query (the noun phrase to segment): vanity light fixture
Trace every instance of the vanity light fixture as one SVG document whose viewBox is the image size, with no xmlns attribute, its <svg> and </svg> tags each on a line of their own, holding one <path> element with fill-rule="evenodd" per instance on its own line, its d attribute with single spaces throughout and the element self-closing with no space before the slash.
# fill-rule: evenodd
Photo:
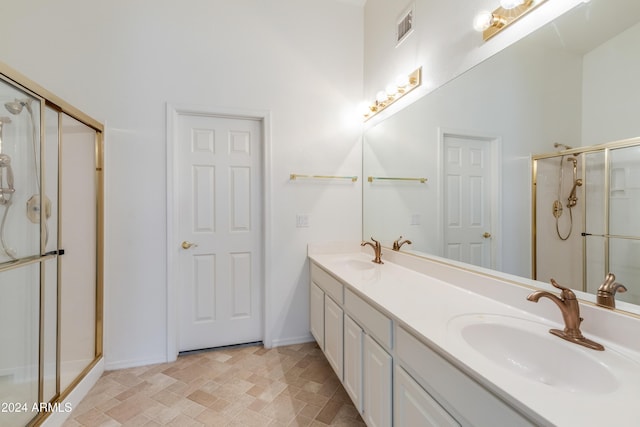
<svg viewBox="0 0 640 427">
<path fill-rule="evenodd" d="M 375 101 L 372 103 L 365 102 L 362 107 L 362 114 L 365 121 L 369 119 L 389 106 L 410 92 L 417 87 L 421 85 L 422 81 L 421 70 L 423 69 L 420 67 L 407 75 L 402 75 L 398 76 L 393 84 L 389 84 L 385 89 L 377 93 Z"/>
<path fill-rule="evenodd" d="M 533 10 L 547 0 L 500 0 L 500 6 L 492 12 L 482 12 L 475 16 L 473 25 L 475 30 L 483 33 L 483 39 L 486 41 L 514 22 Z"/>
</svg>

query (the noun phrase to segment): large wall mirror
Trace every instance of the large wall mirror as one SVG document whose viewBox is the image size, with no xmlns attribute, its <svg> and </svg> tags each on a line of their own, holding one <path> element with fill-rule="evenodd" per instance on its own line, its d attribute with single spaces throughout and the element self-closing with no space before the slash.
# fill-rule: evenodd
<svg viewBox="0 0 640 427">
<path fill-rule="evenodd" d="M 579 153 L 579 149 L 640 136 L 640 78 L 640 3 L 623 0 L 593 0 L 577 7 L 383 121 L 367 127 L 364 134 L 363 165 L 363 238 L 374 236 L 388 246 L 401 235 L 413 243 L 402 247 L 404 251 L 456 260 L 528 278 L 534 278 L 532 239 L 535 230 L 532 209 L 532 157 L 556 153 L 548 174 L 537 179 L 550 179 L 561 173 L 564 179 L 572 181 L 574 172 L 571 157 L 579 158 L 575 179 L 605 179 L 603 169 L 590 170 L 582 164 L 596 159 Z M 572 213 L 577 226 L 577 250 L 561 247 L 544 255 L 558 261 L 550 275 L 562 277 L 563 266 L 583 262 L 581 232 L 589 202 L 584 199 L 584 186 L 576 186 L 577 204 Z M 572 187 L 565 183 L 564 212 L 560 225 L 563 238 L 570 212 L 565 206 Z M 616 218 L 625 217 L 637 222 L 637 214 L 611 215 L 611 230 L 616 228 Z M 582 291 L 583 283 L 565 283 Z M 554 215 L 551 202 L 547 213 Z M 629 178 L 636 175 L 631 167 Z"/>
</svg>

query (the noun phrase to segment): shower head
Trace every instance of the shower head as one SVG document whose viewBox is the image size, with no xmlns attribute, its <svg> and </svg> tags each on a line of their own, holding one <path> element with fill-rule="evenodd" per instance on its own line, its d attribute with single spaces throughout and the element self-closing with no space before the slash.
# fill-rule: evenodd
<svg viewBox="0 0 640 427">
<path fill-rule="evenodd" d="M 25 106 L 29 112 L 31 109 L 31 104 L 32 100 L 28 98 L 18 99 L 17 98 L 13 101 L 7 102 L 4 104 L 7 111 L 14 115 L 19 115 L 22 111 Z"/>
<path fill-rule="evenodd" d="M 9 167 L 11 164 L 11 159 L 8 155 L 0 153 L 0 167 Z"/>
<path fill-rule="evenodd" d="M 554 143 L 554 148 L 563 148 L 563 150 L 569 150 L 573 148 L 574 147 L 569 146 L 565 144 L 559 143 Z"/>
</svg>

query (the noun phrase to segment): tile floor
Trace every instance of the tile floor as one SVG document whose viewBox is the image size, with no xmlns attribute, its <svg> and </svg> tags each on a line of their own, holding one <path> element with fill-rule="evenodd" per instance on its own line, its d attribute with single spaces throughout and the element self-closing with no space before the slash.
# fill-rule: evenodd
<svg viewBox="0 0 640 427">
<path fill-rule="evenodd" d="M 323 354 L 314 342 L 271 349 L 255 346 L 223 349 L 180 356 L 176 362 L 105 372 L 91 391 L 75 409 L 64 427 L 91 426 L 234 426 L 361 426 L 365 425 Z"/>
</svg>

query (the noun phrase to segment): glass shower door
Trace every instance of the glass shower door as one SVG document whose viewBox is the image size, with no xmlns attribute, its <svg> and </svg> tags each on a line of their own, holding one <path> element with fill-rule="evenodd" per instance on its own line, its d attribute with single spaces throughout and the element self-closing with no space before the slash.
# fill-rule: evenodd
<svg viewBox="0 0 640 427">
<path fill-rule="evenodd" d="M 24 425 L 38 413 L 32 407 L 39 402 L 39 313 L 40 263 L 33 263 L 17 268 L 0 272 L 0 405 L 0 425 L 5 426 Z"/>
<path fill-rule="evenodd" d="M 40 333 L 41 265 L 39 261 L 46 234 L 39 215 L 43 212 L 43 223 L 50 210 L 50 204 L 43 203 L 40 132 L 41 105 L 40 100 L 0 80 L 0 174 L 0 405 L 0 426 L 24 425 L 37 415 L 40 398 Z"/>
<path fill-rule="evenodd" d="M 618 281 L 626 286 L 627 292 L 618 294 L 615 298 L 635 304 L 640 304 L 640 224 L 637 219 L 640 214 L 640 146 L 635 146 L 611 149 L 610 158 L 609 219 L 609 270 L 615 274 Z"/>
</svg>

